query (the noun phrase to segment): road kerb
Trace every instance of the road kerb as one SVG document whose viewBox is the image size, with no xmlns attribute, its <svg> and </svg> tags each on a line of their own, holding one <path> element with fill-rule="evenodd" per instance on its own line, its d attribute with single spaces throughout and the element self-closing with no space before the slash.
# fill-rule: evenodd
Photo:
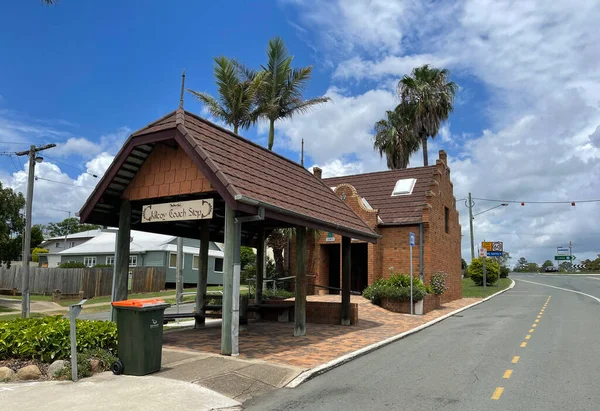
<svg viewBox="0 0 600 411">
<path fill-rule="evenodd" d="M 463 311 L 485 302 L 492 298 L 505 292 L 511 289 L 515 286 L 515 281 L 511 279 L 511 284 L 507 288 L 474 303 L 456 310 L 430 321 L 415 328 L 391 337 L 377 343 L 372 344 L 363 348 L 337 358 L 329 362 L 303 372 L 287 384 L 284 388 L 294 388 L 303 383 L 319 375 L 329 371 L 355 359 L 372 352 L 431 326 Z"/>
</svg>

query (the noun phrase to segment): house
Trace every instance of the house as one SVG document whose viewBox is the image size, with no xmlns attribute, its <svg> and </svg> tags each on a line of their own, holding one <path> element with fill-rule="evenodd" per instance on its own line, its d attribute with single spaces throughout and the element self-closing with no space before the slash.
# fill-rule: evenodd
<svg viewBox="0 0 600 411">
<path fill-rule="evenodd" d="M 129 267 L 166 267 L 166 283 L 176 283 L 176 269 L 177 237 L 173 236 L 137 231 L 131 231 L 129 262 Z M 80 244 L 62 251 L 40 255 L 40 264 L 45 264 L 49 267 L 54 267 L 67 262 L 80 262 L 89 267 L 100 265 L 115 265 L 115 253 L 116 229 L 100 230 L 91 238 Z M 183 275 L 185 284 L 196 284 L 198 280 L 199 248 L 199 240 L 183 238 L 183 252 L 184 256 Z M 221 285 L 223 272 L 223 251 L 217 243 L 209 242 L 208 284 Z"/>
<path fill-rule="evenodd" d="M 70 234 L 65 236 L 61 236 L 53 237 L 46 239 L 41 243 L 39 247 L 47 249 L 52 253 L 56 253 L 82 244 L 100 234 L 102 230 L 101 229 L 97 229 L 76 233 Z"/>
<path fill-rule="evenodd" d="M 443 295 L 442 302 L 462 298 L 461 245 L 461 228 L 445 151 L 440 151 L 436 165 L 323 179 L 323 183 L 332 190 L 371 228 L 382 237 L 375 244 L 351 239 L 351 291 L 361 291 L 378 279 L 388 277 L 392 273 L 410 273 L 409 235 L 414 232 L 415 240 L 412 255 L 413 274 L 419 274 L 426 284 L 435 271 L 443 271 L 448 274 L 447 285 L 451 288 Z M 341 267 L 340 236 L 321 230 L 317 236 L 309 236 L 309 245 L 307 253 L 307 270 L 314 275 L 315 292 L 323 293 L 341 288 Z M 320 179 L 322 171 L 315 166 L 313 173 Z M 295 256 L 291 253 L 291 268 L 295 268 Z"/>
</svg>

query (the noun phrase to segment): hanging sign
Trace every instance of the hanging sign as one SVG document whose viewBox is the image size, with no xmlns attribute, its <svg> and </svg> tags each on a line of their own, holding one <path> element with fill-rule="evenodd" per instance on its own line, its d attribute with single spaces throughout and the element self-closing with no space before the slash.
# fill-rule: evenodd
<svg viewBox="0 0 600 411">
<path fill-rule="evenodd" d="M 335 242 L 335 238 L 333 232 L 328 232 L 328 234 L 325 240 L 327 242 Z"/>
<path fill-rule="evenodd" d="M 201 200 L 197 200 L 147 205 L 142 208 L 142 223 L 175 221 L 188 220 L 211 219 L 213 215 L 213 199 L 205 199 Z"/>
</svg>

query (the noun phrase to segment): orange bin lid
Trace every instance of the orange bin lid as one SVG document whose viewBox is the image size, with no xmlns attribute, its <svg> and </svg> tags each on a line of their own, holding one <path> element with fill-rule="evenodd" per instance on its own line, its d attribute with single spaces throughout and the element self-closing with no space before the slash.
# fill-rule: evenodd
<svg viewBox="0 0 600 411">
<path fill-rule="evenodd" d="M 165 303 L 163 299 L 155 298 L 147 298 L 145 299 L 132 299 L 112 302 L 112 306 L 125 307 L 146 307 L 150 306 L 163 304 Z"/>
</svg>

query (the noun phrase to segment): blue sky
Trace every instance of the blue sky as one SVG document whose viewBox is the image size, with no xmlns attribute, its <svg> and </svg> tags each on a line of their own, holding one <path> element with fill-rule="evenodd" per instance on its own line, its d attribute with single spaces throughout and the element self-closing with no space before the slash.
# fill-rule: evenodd
<svg viewBox="0 0 600 411">
<path fill-rule="evenodd" d="M 600 160 L 600 117 L 598 103 L 600 54 L 595 46 L 594 23 L 600 15 L 597 1 L 584 1 L 576 9 L 567 1 L 558 1 L 551 9 L 542 2 L 523 2 L 517 6 L 505 1 L 477 0 L 444 2 L 409 0 L 346 1 L 290 0 L 269 2 L 125 1 L 100 2 L 64 0 L 50 8 L 35 0 L 0 4 L 0 105 L 0 143 L 0 152 L 27 148 L 27 143 L 56 143 L 60 146 L 47 152 L 48 160 L 37 169 L 40 177 L 62 182 L 37 181 L 34 217 L 42 222 L 65 217 L 59 209 L 78 210 L 97 180 L 82 170 L 101 175 L 128 134 L 178 107 L 181 69 L 186 69 L 186 87 L 213 93 L 212 58 L 219 55 L 234 57 L 255 68 L 265 61 L 265 46 L 272 36 L 283 36 L 297 66 L 314 65 L 314 74 L 305 96 L 329 95 L 333 102 L 310 113 L 276 125 L 276 151 L 298 161 L 301 137 L 306 141 L 306 166 L 319 165 L 327 176 L 385 169 L 385 165 L 371 149 L 372 125 L 396 104 L 395 83 L 415 66 L 426 63 L 449 68 L 460 87 L 453 116 L 430 146 L 430 160 L 443 148 L 448 151 L 457 200 L 472 191 L 476 197 L 514 200 L 589 199 L 599 192 Z M 599 252 L 600 223 L 590 226 L 589 219 L 600 210 L 595 203 L 571 208 L 552 206 L 510 207 L 484 214 L 476 222 L 476 237 L 505 241 L 512 253 L 543 261 L 556 246 L 573 239 L 584 257 Z M 0 157 L 0 181 L 17 189 L 24 189 L 23 159 Z M 241 134 L 262 144 L 266 142 L 265 127 L 260 125 Z M 187 94 L 185 109 L 203 115 L 201 106 Z M 459 204 L 462 227 L 468 227 L 464 205 Z M 421 152 L 410 159 L 413 166 L 422 165 Z M 489 204 L 481 201 L 475 206 L 480 212 Z M 462 254 L 468 255 L 466 235 Z"/>
</svg>

